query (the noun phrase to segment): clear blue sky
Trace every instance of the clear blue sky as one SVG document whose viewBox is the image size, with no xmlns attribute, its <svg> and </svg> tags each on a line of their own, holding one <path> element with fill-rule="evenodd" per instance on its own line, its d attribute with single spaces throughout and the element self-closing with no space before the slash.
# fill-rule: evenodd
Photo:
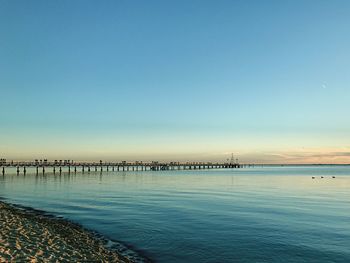
<svg viewBox="0 0 350 263">
<path fill-rule="evenodd" d="M 56 158 L 130 160 L 176 159 L 219 160 L 228 158 L 231 152 L 245 161 L 264 162 L 350 162 L 350 1 L 223 1 L 61 1 L 32 1 L 0 0 L 0 155 L 12 159 Z"/>
</svg>

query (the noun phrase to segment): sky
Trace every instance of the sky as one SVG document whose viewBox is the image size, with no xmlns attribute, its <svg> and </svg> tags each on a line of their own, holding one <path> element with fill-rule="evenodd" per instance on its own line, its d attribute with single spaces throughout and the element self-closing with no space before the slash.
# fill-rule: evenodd
<svg viewBox="0 0 350 263">
<path fill-rule="evenodd" d="M 173 1 L 97 1 L 82 0 L 36 1 L 0 0 L 0 156 L 8 159 L 21 160 L 41 159 L 110 160 L 221 161 L 231 157 L 231 153 L 243 163 L 350 163 L 350 15 L 350 1 L 299 0 L 287 1 L 230 1 L 181 0 Z"/>
</svg>

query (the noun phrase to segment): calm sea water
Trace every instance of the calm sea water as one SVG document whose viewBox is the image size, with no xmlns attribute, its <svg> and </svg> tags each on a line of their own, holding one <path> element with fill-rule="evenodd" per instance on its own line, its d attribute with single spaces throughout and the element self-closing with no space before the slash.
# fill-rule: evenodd
<svg viewBox="0 0 350 263">
<path fill-rule="evenodd" d="M 29 170 L 25 176 L 12 174 L 0 176 L 0 196 L 10 202 L 44 210 L 77 222 L 88 228 L 98 231 L 107 237 L 123 242 L 144 252 L 148 257 L 157 262 L 319 262 L 350 262 L 350 166 L 317 166 L 301 167 L 268 167 L 222 170 L 123 172 L 84 173 L 55 175 L 49 173 L 37 176 Z"/>
</svg>

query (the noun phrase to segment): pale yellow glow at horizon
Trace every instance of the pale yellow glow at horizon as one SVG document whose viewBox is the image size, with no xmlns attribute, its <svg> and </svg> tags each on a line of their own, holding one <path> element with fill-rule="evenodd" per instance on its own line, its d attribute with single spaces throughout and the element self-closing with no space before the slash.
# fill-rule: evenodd
<svg viewBox="0 0 350 263">
<path fill-rule="evenodd" d="M 145 135 L 132 133 L 120 136 L 109 133 L 99 137 L 89 134 L 76 134 L 43 133 L 35 135 L 24 131 L 5 132 L 0 147 L 1 158 L 12 160 L 55 159 L 70 159 L 82 161 L 94 161 L 102 159 L 108 161 L 119 161 L 123 160 L 130 161 L 140 160 L 145 161 L 159 160 L 170 161 L 224 161 L 231 157 L 231 153 L 242 162 L 247 163 L 318 163 L 345 164 L 350 163 L 350 145 L 350 140 L 344 135 L 331 138 L 319 135 L 281 134 L 264 134 L 252 136 L 251 134 L 223 132 L 217 135 L 213 134 L 178 133 L 169 134 L 159 133 Z"/>
</svg>

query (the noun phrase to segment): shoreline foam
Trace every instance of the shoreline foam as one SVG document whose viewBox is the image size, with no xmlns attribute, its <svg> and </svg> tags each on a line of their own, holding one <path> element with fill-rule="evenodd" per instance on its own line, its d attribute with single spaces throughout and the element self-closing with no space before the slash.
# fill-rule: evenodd
<svg viewBox="0 0 350 263">
<path fill-rule="evenodd" d="M 85 229 L 81 226 L 64 219 L 55 217 L 34 209 L 28 209 L 6 203 L 0 200 L 0 262 L 48 262 L 113 262 L 148 262 L 138 257 L 127 251 L 125 257 L 110 245 L 114 241 L 107 240 L 97 233 Z M 118 244 L 122 249 L 127 250 L 126 246 Z"/>
</svg>

